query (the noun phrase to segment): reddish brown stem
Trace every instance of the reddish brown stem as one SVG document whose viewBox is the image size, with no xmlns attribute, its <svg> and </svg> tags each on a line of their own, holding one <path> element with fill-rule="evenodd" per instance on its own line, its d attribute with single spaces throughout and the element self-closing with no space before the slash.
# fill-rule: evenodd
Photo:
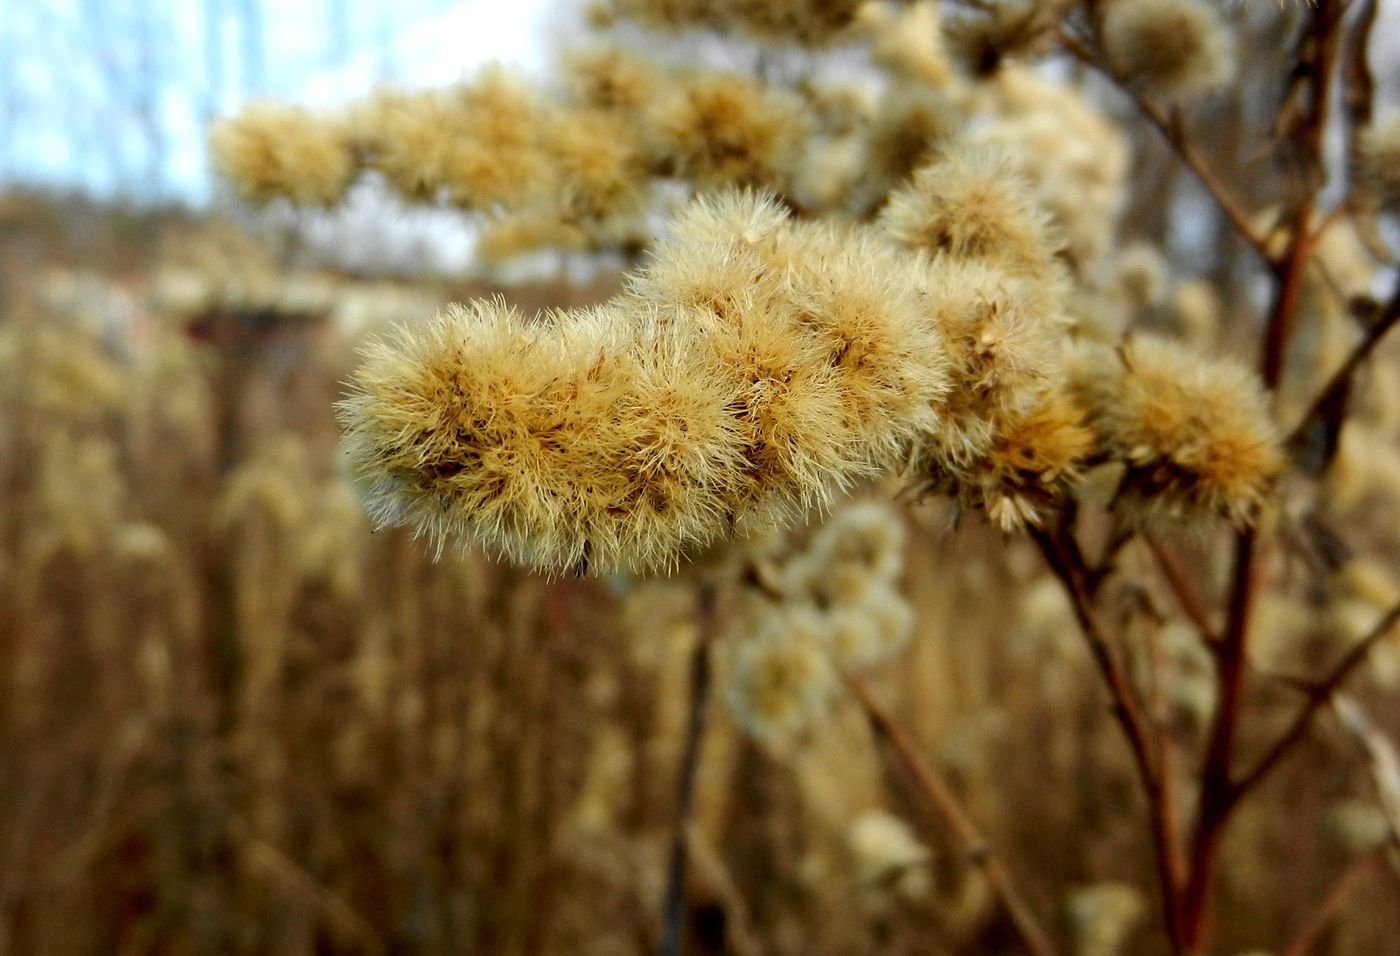
<svg viewBox="0 0 1400 956">
<path fill-rule="evenodd" d="M 1081 633 L 1085 639 L 1112 701 L 1113 713 L 1129 745 L 1147 799 L 1152 829 L 1163 917 L 1174 952 L 1181 952 L 1180 897 L 1185 865 L 1179 844 L 1173 789 L 1162 758 L 1167 748 L 1155 738 L 1154 729 L 1125 668 L 1117 657 L 1097 617 L 1086 583 L 1088 573 L 1077 548 L 1065 543 L 1068 533 L 1062 528 L 1053 533 L 1034 527 L 1030 532 L 1071 601 Z"/>
<path fill-rule="evenodd" d="M 1232 758 L 1244 697 L 1250 617 L 1259 584 L 1257 571 L 1258 543 L 1256 531 L 1249 529 L 1237 536 L 1227 627 L 1218 647 L 1218 679 L 1217 704 L 1203 766 L 1196 824 L 1191 843 L 1188 873 L 1182 900 L 1182 927 L 1188 954 L 1200 954 L 1208 948 L 1212 919 L 1211 905 L 1223 832 L 1240 796 L 1232 781 Z M 1299 140 L 1304 152 L 1304 193 L 1294 215 L 1287 253 L 1275 268 L 1278 289 L 1266 323 L 1261 373 L 1267 387 L 1276 393 L 1282 379 L 1287 350 L 1303 288 L 1304 278 L 1316 239 L 1312 226 L 1318 190 L 1323 182 L 1322 150 L 1326 131 L 1333 68 L 1340 37 L 1340 5 L 1334 0 L 1320 0 L 1308 27 L 1316 50 L 1309 64 L 1313 106 Z"/>
<path fill-rule="evenodd" d="M 1210 166 L 1192 145 L 1179 116 L 1167 113 L 1154 103 L 1136 91 L 1109 67 L 1102 56 L 1083 40 L 1064 30 L 1059 30 L 1058 37 L 1061 45 L 1082 62 L 1104 75 L 1132 99 L 1142 114 L 1161 133 L 1183 164 L 1189 168 L 1210 195 L 1219 209 L 1241 238 L 1267 262 L 1272 261 L 1265 242 L 1250 222 L 1250 217 Z"/>
<path fill-rule="evenodd" d="M 705 585 L 699 592 L 698 631 L 691 657 L 687 730 L 678 776 L 676 809 L 663 907 L 660 938 L 657 949 L 658 956 L 678 956 L 683 950 L 685 923 L 685 879 L 687 867 L 687 835 L 693 808 L 696 773 L 706 722 L 706 706 L 711 678 L 710 649 L 714 634 L 714 591 Z"/>
<path fill-rule="evenodd" d="M 1171 554 L 1166 551 L 1151 535 L 1143 535 L 1148 547 L 1177 599 L 1179 606 L 1206 640 L 1214 644 L 1216 636 L 1210 621 L 1210 613 L 1205 603 Z"/>
<path fill-rule="evenodd" d="M 1353 646 L 1322 680 L 1308 688 L 1309 698 L 1286 729 L 1258 762 L 1231 787 L 1231 804 L 1236 803 L 1255 789 L 1304 738 L 1318 715 L 1331 697 L 1400 621 L 1400 603 L 1389 609 L 1357 644 Z"/>
<path fill-rule="evenodd" d="M 1373 852 L 1354 860 L 1343 870 L 1330 890 L 1309 916 L 1293 939 L 1282 952 L 1280 956 L 1307 956 L 1315 949 L 1330 925 L 1337 919 L 1347 899 L 1362 882 L 1375 870 L 1381 859 L 1378 853 Z"/>
<path fill-rule="evenodd" d="M 1385 337 L 1400 321 L 1400 279 L 1396 279 L 1395 290 L 1379 316 L 1311 404 L 1289 436 L 1287 445 L 1297 454 L 1307 449 L 1312 427 L 1344 400 L 1358 371 Z"/>
<path fill-rule="evenodd" d="M 920 757 L 908 735 L 876 700 L 860 678 L 847 674 L 844 681 L 862 708 L 874 735 L 884 743 L 921 795 L 938 815 L 971 864 L 981 872 L 1001 903 L 1027 951 L 1036 956 L 1054 956 L 1055 951 L 1047 934 L 1015 882 L 1010 871 L 997 855 L 960 802 L 950 785 Z"/>
<path fill-rule="evenodd" d="M 1209 931 L 1210 907 L 1219 848 L 1232 807 L 1231 761 L 1243 702 L 1249 620 L 1258 581 L 1256 572 L 1257 536 L 1251 528 L 1237 536 L 1229 615 L 1226 631 L 1218 647 L 1218 682 L 1215 712 L 1202 771 L 1200 798 L 1182 901 L 1182 926 L 1187 952 L 1196 953 L 1204 950 Z"/>
</svg>

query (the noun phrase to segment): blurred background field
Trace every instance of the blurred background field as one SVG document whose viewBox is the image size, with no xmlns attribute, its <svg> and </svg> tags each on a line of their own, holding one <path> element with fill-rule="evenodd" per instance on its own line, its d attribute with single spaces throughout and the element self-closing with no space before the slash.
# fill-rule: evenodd
<svg viewBox="0 0 1400 956">
<path fill-rule="evenodd" d="M 340 454 L 333 406 L 366 338 L 469 298 L 499 294 L 525 311 L 603 301 L 621 281 L 611 264 L 539 257 L 522 270 L 462 271 L 470 240 L 450 216 L 414 218 L 371 197 L 336 218 L 211 204 L 197 140 L 201 121 L 255 91 L 329 97 L 411 65 L 413 48 L 375 47 L 393 25 L 347 1 L 324 5 L 358 27 L 327 31 L 327 70 L 277 81 L 275 49 L 240 40 L 252 9 L 281 37 L 276 5 L 209 3 L 221 25 L 195 62 L 221 80 L 183 106 L 168 91 L 189 66 L 158 5 L 97 3 L 0 10 L 0 72 L 6 92 L 0 191 L 0 954 L 649 954 L 656 939 L 684 724 L 687 664 L 697 619 L 694 589 L 683 582 L 542 578 L 475 554 L 435 556 L 400 528 L 372 533 Z M 947 775 L 1067 952 L 1090 956 L 1163 952 L 1137 781 L 1065 599 L 1030 544 L 929 503 L 891 506 L 906 534 L 898 585 L 916 611 L 910 645 L 870 680 L 926 756 Z M 986 884 L 875 746 L 858 707 L 843 698 L 801 739 L 770 747 L 739 731 L 718 696 L 700 764 L 686 937 L 694 954 L 1019 953 Z M 1351 736 L 1330 720 L 1268 786 L 1233 830 L 1221 890 L 1218 953 L 1279 952 L 1313 916 L 1330 916 L 1312 951 L 1352 956 L 1393 952 L 1400 927 L 1400 878 L 1384 849 L 1395 841 L 1395 805 Z M 1372 558 L 1295 565 L 1276 598 L 1260 606 L 1260 672 L 1328 661 L 1400 595 L 1399 342 L 1389 342 L 1371 370 L 1375 395 L 1327 480 L 1328 522 Z M 88 33 L 105 22 L 132 26 L 119 56 L 162 64 L 124 105 L 86 98 L 97 69 L 70 92 L 87 109 L 83 137 L 43 129 L 25 56 L 58 38 L 89 54 Z M 1214 677 L 1201 643 L 1177 620 L 1131 627 L 1173 729 L 1198 739 L 1211 716 Z M 1381 647 L 1351 690 L 1382 735 L 1400 735 L 1400 644 Z M 1292 715 L 1298 694 L 1282 681 L 1260 681 L 1242 748 L 1257 753 Z M 1145 548 L 1123 555 L 1152 606 L 1173 606 Z M 1337 340 L 1350 343 L 1338 289 L 1316 276 L 1309 287 Z M 107 170 L 84 164 L 116 115 L 134 130 Z M 1218 583 L 1214 542 L 1184 542 L 1182 555 Z M 1299 380 L 1318 380 L 1307 347 L 1334 357 L 1340 346 L 1311 339 L 1296 359 Z M 449 22 L 489 35 L 481 5 L 457 4 Z M 1162 294 L 1153 308 L 1162 325 L 1195 313 Z M 1147 207 L 1130 216 L 1161 238 L 1172 230 Z M 18 159 L 21 136 L 66 144 Z M 1241 279 L 1225 261 L 1207 264 L 1224 289 Z M 1220 340 L 1241 335 L 1227 313 Z M 1160 161 L 1143 174 L 1171 182 Z M 150 117 L 188 111 L 169 127 Z"/>
<path fill-rule="evenodd" d="M 693 595 L 683 584 L 545 580 L 477 556 L 433 556 L 400 530 L 371 533 L 337 455 L 332 406 L 361 337 L 449 300 L 498 291 L 482 284 L 375 280 L 280 265 L 269 249 L 214 215 L 124 209 L 11 192 L 0 216 L 3 497 L 0 562 L 0 942 L 7 953 L 648 952 L 654 935 L 681 734 Z M 1063 598 L 1028 547 L 973 523 L 951 534 L 944 514 L 924 508 L 904 514 L 909 534 L 902 581 L 918 614 L 909 648 L 874 684 L 965 795 L 971 810 L 1079 953 L 1133 953 L 1148 920 L 1150 865 L 1137 824 L 1139 795 Z M 983 885 L 961 862 L 933 817 L 879 764 L 857 709 L 844 702 L 802 744 L 770 752 L 737 732 L 720 707 L 702 759 L 693 930 L 698 952 L 1014 952 Z M 1225 889 L 1224 952 L 1266 947 L 1386 836 L 1365 769 L 1345 735 L 1331 727 L 1273 783 L 1236 835 Z M 1330 952 L 1383 953 L 1400 917 L 1393 875 L 1358 884 Z M 1209 667 L 1193 637 L 1169 629 L 1156 637 L 1179 694 L 1177 720 L 1204 721 L 1210 705 Z M 585 286 L 535 283 L 500 290 L 523 307 L 593 300 L 611 291 L 605 277 Z M 1388 649 L 1363 689 L 1374 719 L 1395 727 L 1400 653 Z M 1363 621 L 1386 586 L 1373 581 L 1346 604 Z M 1281 607 L 1282 625 L 1306 633 L 1297 608 Z M 1282 721 L 1293 695 L 1274 689 L 1270 701 Z M 1319 627 L 1308 646 L 1323 654 L 1334 640 Z M 1304 814 L 1327 821 L 1318 832 L 1296 825 Z"/>
</svg>

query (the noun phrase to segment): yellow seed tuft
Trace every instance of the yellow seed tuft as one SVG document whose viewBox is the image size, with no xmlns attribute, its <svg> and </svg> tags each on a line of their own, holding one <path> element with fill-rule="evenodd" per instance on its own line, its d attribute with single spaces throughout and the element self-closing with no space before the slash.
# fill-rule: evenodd
<svg viewBox="0 0 1400 956">
<path fill-rule="evenodd" d="M 340 203 L 358 170 L 347 130 L 339 121 L 320 118 L 301 108 L 270 101 L 248 103 L 238 115 L 214 122 L 207 135 L 212 168 L 230 182 L 242 200 L 262 204 L 282 197 L 300 205 L 326 207 Z"/>
<path fill-rule="evenodd" d="M 1058 248 L 1047 216 L 1036 207 L 1028 185 L 1008 158 L 995 148 L 957 144 L 948 147 L 937 159 L 917 170 L 911 183 L 893 192 L 878 222 L 895 241 L 906 248 L 944 254 L 955 260 L 977 260 L 1019 274 L 1046 280 L 1054 278 L 1058 267 L 1054 258 Z"/>
<path fill-rule="evenodd" d="M 1100 436 L 1104 451 L 1128 466 L 1120 490 L 1121 500 L 1146 515 L 1179 518 L 1223 517 L 1238 525 L 1253 522 L 1286 463 L 1261 383 L 1251 372 L 1230 361 L 1208 357 L 1180 344 L 1151 336 L 1136 336 L 1117 353 L 1102 348 L 1082 353 L 1073 370 L 1076 395 L 1090 411 L 1090 422 Z"/>
<path fill-rule="evenodd" d="M 1235 70 L 1233 37 L 1216 8 L 1203 0 L 1112 0 L 1104 9 L 1101 28 L 1103 45 L 1110 62 L 1119 74 L 1155 94 L 1174 100 L 1190 100 L 1220 88 L 1232 80 Z"/>
</svg>

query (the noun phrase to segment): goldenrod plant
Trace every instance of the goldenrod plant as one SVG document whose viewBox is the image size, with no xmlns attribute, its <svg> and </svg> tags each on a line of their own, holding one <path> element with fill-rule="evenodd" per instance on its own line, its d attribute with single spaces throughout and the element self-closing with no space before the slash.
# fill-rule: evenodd
<svg viewBox="0 0 1400 956">
<path fill-rule="evenodd" d="M 259 100 L 210 126 L 210 162 L 245 223 L 269 207 L 318 220 L 374 191 L 469 225 L 483 276 L 542 261 L 594 281 L 493 284 L 461 275 L 374 280 L 318 267 L 292 242 L 275 263 L 222 227 L 175 225 L 138 271 L 55 253 L 42 271 L 0 244 L 0 477 L 0 739 L 25 783 L 0 776 L 0 951 L 679 953 L 1371 954 L 1394 944 L 1400 593 L 1400 354 L 1396 353 L 1400 114 L 1384 73 L 1390 0 L 1223 4 L 1197 0 L 597 0 L 574 11 L 587 27 L 542 78 L 488 65 L 441 89 L 378 88 L 330 109 Z"/>
</svg>

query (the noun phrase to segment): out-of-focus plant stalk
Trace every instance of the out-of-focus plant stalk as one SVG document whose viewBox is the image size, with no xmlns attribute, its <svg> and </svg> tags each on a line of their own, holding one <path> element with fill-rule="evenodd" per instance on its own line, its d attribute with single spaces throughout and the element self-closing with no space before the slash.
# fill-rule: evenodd
<svg viewBox="0 0 1400 956">
<path fill-rule="evenodd" d="M 714 588 L 706 584 L 699 591 L 697 599 L 697 632 L 690 662 L 688 714 L 684 744 L 678 775 L 676 809 L 662 910 L 661 929 L 657 951 L 660 956 L 678 956 L 682 952 L 685 933 L 685 881 L 687 862 L 687 836 L 693 809 L 696 773 L 706 725 L 707 707 L 712 675 L 711 650 L 716 631 Z"/>
<path fill-rule="evenodd" d="M 845 683 L 864 712 L 874 736 L 885 744 L 921 795 L 939 816 L 971 864 L 981 872 L 1002 905 L 1026 949 L 1035 956 L 1054 956 L 1055 950 L 1048 935 L 1029 905 L 1004 862 L 996 855 L 987 839 L 973 821 L 948 783 L 920 757 L 908 735 L 876 700 L 860 677 L 847 673 L 844 677 Z"/>
</svg>

